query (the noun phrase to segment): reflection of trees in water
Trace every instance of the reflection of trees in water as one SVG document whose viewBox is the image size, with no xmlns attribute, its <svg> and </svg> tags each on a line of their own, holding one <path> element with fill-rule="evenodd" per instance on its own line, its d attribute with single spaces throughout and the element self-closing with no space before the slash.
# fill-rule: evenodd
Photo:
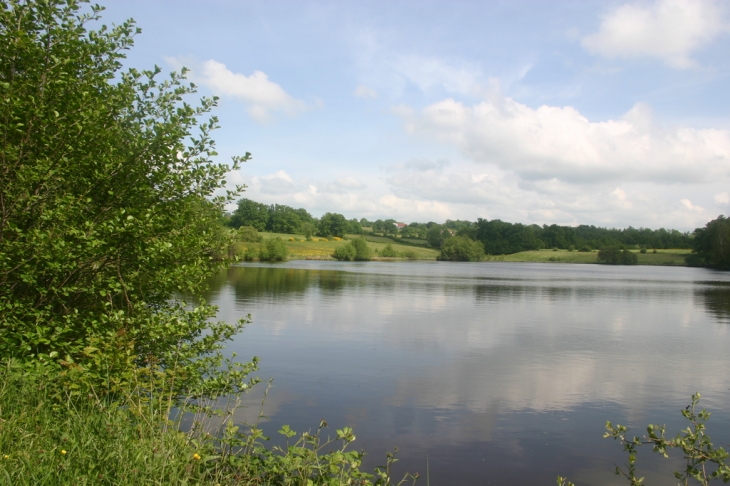
<svg viewBox="0 0 730 486">
<path fill-rule="evenodd" d="M 702 304 L 710 315 L 724 322 L 730 322 L 730 283 L 725 283 L 713 282 L 713 283 L 695 290 L 695 301 Z"/>
<path fill-rule="evenodd" d="M 284 297 L 294 294 L 302 294 L 307 290 L 312 277 L 310 271 L 286 268 L 266 267 L 232 266 L 227 271 L 227 282 L 234 290 L 237 299 L 249 299 L 263 296 L 272 297 Z"/>
</svg>

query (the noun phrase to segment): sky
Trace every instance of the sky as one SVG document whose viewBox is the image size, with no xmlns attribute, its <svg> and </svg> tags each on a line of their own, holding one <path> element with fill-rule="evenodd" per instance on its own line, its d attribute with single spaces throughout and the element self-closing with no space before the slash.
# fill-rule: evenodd
<svg viewBox="0 0 730 486">
<path fill-rule="evenodd" d="M 133 17 L 142 31 L 128 55 L 127 66 L 143 69 L 159 65 L 165 72 L 190 67 L 189 78 L 199 86 L 199 96 L 220 96 L 216 113 L 222 127 L 214 133 L 221 163 L 249 151 L 254 158 L 228 177 L 229 184 L 247 184 L 244 196 L 263 203 L 303 207 L 315 216 L 337 211 L 348 218 L 395 219 L 406 223 L 484 218 L 527 224 L 594 225 L 608 227 L 661 227 L 692 231 L 730 209 L 730 2 L 704 0 L 614 1 L 500 1 L 416 0 L 390 1 L 108 0 L 102 21 L 111 25 Z"/>
</svg>

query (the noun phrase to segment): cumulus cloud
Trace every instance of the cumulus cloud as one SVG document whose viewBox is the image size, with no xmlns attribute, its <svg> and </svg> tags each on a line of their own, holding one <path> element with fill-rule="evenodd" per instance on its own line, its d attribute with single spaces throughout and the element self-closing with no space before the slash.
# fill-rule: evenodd
<svg viewBox="0 0 730 486">
<path fill-rule="evenodd" d="M 690 57 L 693 52 L 708 44 L 721 34 L 728 30 L 723 11 L 717 3 L 711 0 L 662 0 L 649 4 L 627 4 L 619 6 L 606 14 L 597 33 L 582 38 L 582 44 L 589 52 L 609 58 L 631 58 L 652 57 L 660 59 L 674 69 L 685 69 L 695 66 L 696 62 Z"/>
<path fill-rule="evenodd" d="M 402 118 L 408 133 L 455 146 L 467 157 L 476 162 L 493 164 L 504 170 L 515 172 L 524 180 L 558 180 L 578 184 L 618 181 L 642 181 L 659 183 L 688 182 L 703 182 L 726 178 L 730 171 L 730 132 L 726 130 L 679 127 L 666 128 L 656 124 L 647 105 L 639 103 L 621 118 L 593 123 L 573 107 L 543 106 L 533 109 L 510 98 L 500 97 L 471 106 L 449 99 L 431 105 L 418 112 L 403 106 L 396 107 L 393 112 Z"/>
<path fill-rule="evenodd" d="M 247 111 L 252 118 L 261 123 L 272 121 L 274 112 L 282 112 L 292 117 L 311 109 L 304 101 L 295 99 L 290 95 L 278 84 L 270 80 L 264 72 L 256 71 L 249 76 L 232 72 L 224 64 L 211 59 L 202 64 L 200 71 L 195 73 L 195 79 L 212 90 L 217 94 L 231 96 L 243 102 L 248 105 Z"/>
<path fill-rule="evenodd" d="M 358 85 L 353 93 L 354 96 L 360 98 L 366 98 L 375 99 L 378 97 L 378 93 L 375 90 L 363 85 Z"/>
</svg>

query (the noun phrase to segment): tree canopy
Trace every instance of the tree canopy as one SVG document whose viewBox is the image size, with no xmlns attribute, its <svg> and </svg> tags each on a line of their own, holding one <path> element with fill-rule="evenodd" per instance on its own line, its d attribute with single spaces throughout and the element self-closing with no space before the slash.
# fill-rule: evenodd
<svg viewBox="0 0 730 486">
<path fill-rule="evenodd" d="M 241 327 L 215 323 L 206 343 L 194 345 L 212 312 L 205 306 L 187 311 L 172 300 L 173 292 L 198 292 L 206 277 L 220 264 L 215 257 L 228 242 L 218 222 L 223 206 L 236 195 L 236 191 L 213 197 L 225 184 L 225 174 L 250 156 L 234 157 L 232 166 L 218 163 L 211 132 L 218 127 L 215 116 L 201 121 L 217 103 L 215 98 L 202 98 L 197 105 L 184 101 L 196 88 L 185 80 L 185 70 L 162 79 L 159 67 L 148 71 L 122 70 L 122 60 L 139 30 L 131 20 L 114 27 L 88 28 L 98 20 L 101 7 L 93 6 L 85 14 L 76 0 L 50 0 L 42 2 L 0 2 L 0 127 L 2 138 L 0 153 L 0 309 L 0 352 L 3 356 L 68 363 L 86 358 L 103 342 L 115 349 L 128 349 L 132 356 L 153 356 L 162 363 L 172 344 L 186 342 L 202 353 Z"/>
</svg>

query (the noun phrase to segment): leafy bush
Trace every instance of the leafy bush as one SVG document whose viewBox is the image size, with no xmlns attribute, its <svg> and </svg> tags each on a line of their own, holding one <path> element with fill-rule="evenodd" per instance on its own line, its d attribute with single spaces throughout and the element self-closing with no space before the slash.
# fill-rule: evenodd
<svg viewBox="0 0 730 486">
<path fill-rule="evenodd" d="M 701 396 L 697 393 L 692 396 L 690 405 L 681 412 L 684 418 L 689 422 L 689 426 L 672 438 L 666 437 L 666 427 L 651 423 L 647 428 L 647 435 L 640 437 L 628 437 L 628 427 L 620 425 L 613 426 L 610 421 L 606 423 L 606 431 L 603 438 L 612 438 L 619 441 L 628 455 L 626 470 L 616 465 L 615 474 L 623 477 L 631 486 L 641 486 L 644 478 L 637 477 L 636 461 L 639 448 L 644 445 L 650 445 L 653 451 L 667 458 L 673 449 L 681 450 L 685 464 L 683 471 L 674 471 L 674 478 L 684 485 L 688 485 L 691 478 L 704 485 L 717 478 L 725 483 L 730 482 L 730 466 L 726 462 L 730 454 L 721 447 L 715 446 L 706 432 L 705 422 L 709 419 L 710 413 L 703 409 L 696 413 L 696 408 Z M 560 486 L 575 486 L 569 480 L 559 476 L 556 483 Z"/>
<path fill-rule="evenodd" d="M 351 243 L 346 243 L 348 244 L 341 245 L 337 247 L 332 255 L 336 259 L 342 261 L 351 261 L 355 259 L 356 254 L 356 250 Z"/>
<path fill-rule="evenodd" d="M 413 250 L 409 250 L 405 252 L 404 256 L 409 260 L 415 260 L 417 259 L 417 255 L 416 254 Z"/>
<path fill-rule="evenodd" d="M 288 249 L 285 242 L 279 237 L 275 237 L 267 240 L 260 250 L 259 257 L 260 261 L 267 261 L 274 262 L 286 260 L 288 253 Z"/>
<path fill-rule="evenodd" d="M 387 244 L 380 252 L 380 256 L 385 257 L 397 257 L 397 251 L 393 248 L 391 244 Z"/>
<path fill-rule="evenodd" d="M 369 261 L 372 256 L 372 252 L 365 239 L 363 238 L 358 238 L 353 240 L 348 244 L 352 245 L 355 250 L 355 255 L 354 259 L 357 261 Z"/>
<path fill-rule="evenodd" d="M 455 236 L 444 240 L 439 258 L 437 259 L 447 261 L 480 261 L 484 256 L 484 250 L 482 245 L 478 242 L 472 240 L 465 236 Z"/>
<path fill-rule="evenodd" d="M 588 246 L 583 246 L 577 251 L 582 252 L 590 252 L 593 250 Z"/>
<path fill-rule="evenodd" d="M 608 247 L 600 249 L 597 255 L 597 261 L 601 263 L 616 265 L 638 265 L 638 256 L 634 253 L 627 249 L 621 250 L 615 247 Z"/>
<path fill-rule="evenodd" d="M 259 234 L 257 229 L 251 226 L 241 226 L 237 231 L 236 239 L 241 242 L 261 242 L 264 238 Z"/>
<path fill-rule="evenodd" d="M 200 121 L 216 104 L 216 98 L 203 98 L 197 106 L 185 101 L 195 90 L 179 72 L 161 81 L 158 68 L 151 71 L 121 70 L 122 61 L 137 31 L 133 21 L 89 33 L 85 26 L 99 17 L 100 7 L 91 7 L 89 13 L 82 13 L 80 2 L 69 0 L 29 1 L 0 3 L 0 137 L 3 141 L 0 192 L 3 209 L 0 231 L 0 356 L 88 371 L 90 380 L 98 358 L 117 367 L 110 375 L 150 362 L 167 363 L 173 347 L 192 350 L 182 358 L 189 368 L 181 373 L 180 387 L 202 379 L 199 356 L 215 352 L 223 341 L 243 326 L 222 324 L 218 330 L 202 338 L 211 309 L 205 306 L 186 308 L 172 298 L 176 292 L 199 293 L 207 277 L 225 263 L 215 257 L 227 254 L 232 235 L 220 226 L 221 209 L 236 196 L 236 190 L 215 198 L 215 192 L 225 187 L 225 175 L 249 157 L 234 157 L 232 167 L 214 162 L 215 147 L 209 133 L 218 127 L 216 117 Z M 104 349 L 103 359 L 94 351 Z"/>
<path fill-rule="evenodd" d="M 337 247 L 332 255 L 335 259 L 343 261 L 369 261 L 372 256 L 372 251 L 363 237 L 357 238 L 344 245 Z"/>
</svg>

